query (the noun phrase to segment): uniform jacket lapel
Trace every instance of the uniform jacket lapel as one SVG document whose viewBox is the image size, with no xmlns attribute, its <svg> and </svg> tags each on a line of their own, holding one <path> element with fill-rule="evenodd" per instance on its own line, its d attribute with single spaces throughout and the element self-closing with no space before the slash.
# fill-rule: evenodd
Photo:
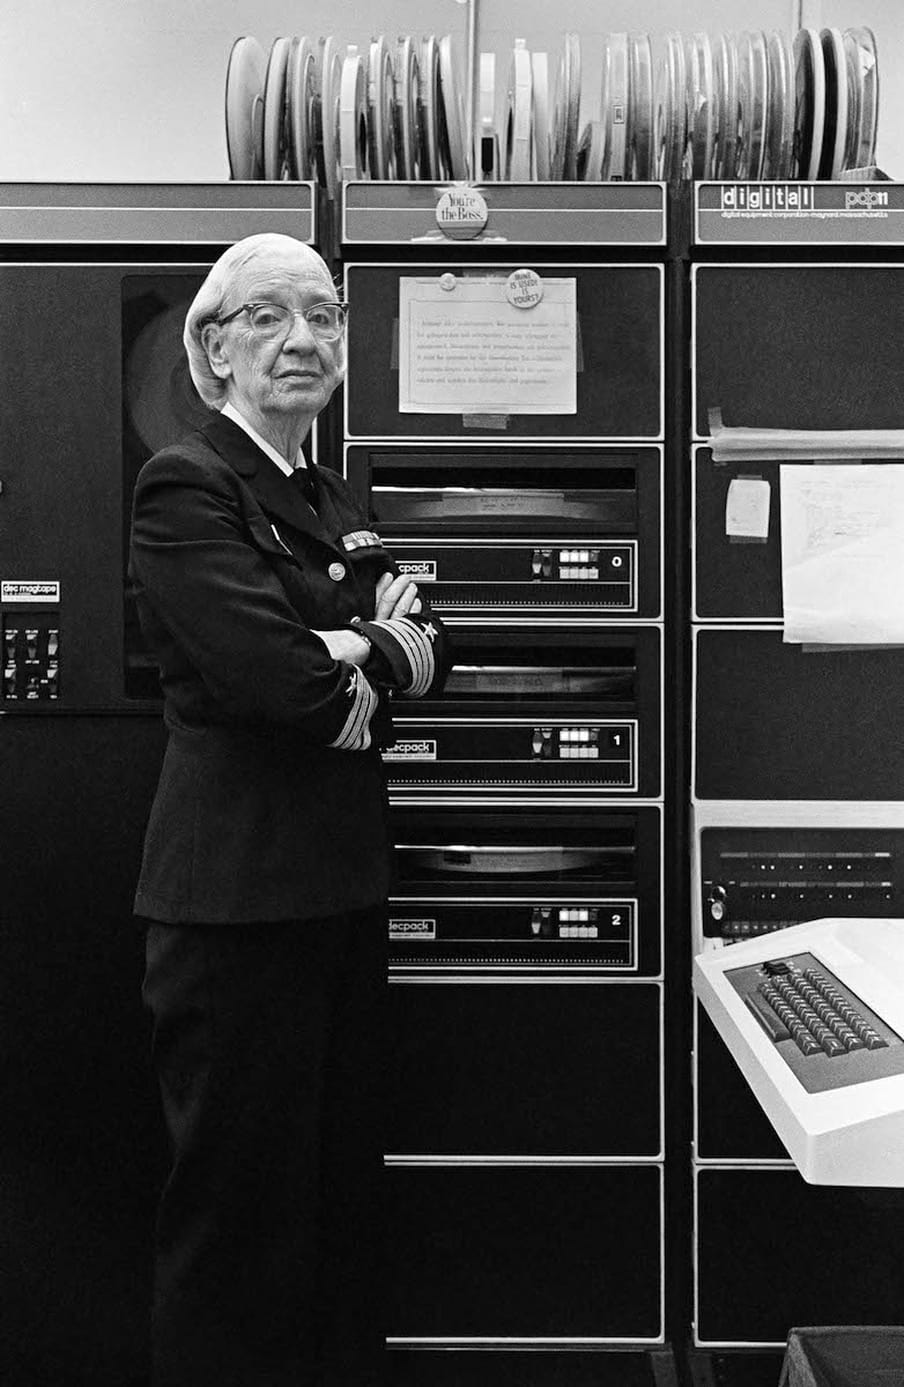
<svg viewBox="0 0 904 1387">
<path fill-rule="evenodd" d="M 334 541 L 314 511 L 305 500 L 299 487 L 289 478 L 282 474 L 272 461 L 234 421 L 217 414 L 201 430 L 216 450 L 234 469 L 254 492 L 266 513 L 275 515 L 295 528 L 308 534 L 324 543 L 332 545 Z"/>
</svg>

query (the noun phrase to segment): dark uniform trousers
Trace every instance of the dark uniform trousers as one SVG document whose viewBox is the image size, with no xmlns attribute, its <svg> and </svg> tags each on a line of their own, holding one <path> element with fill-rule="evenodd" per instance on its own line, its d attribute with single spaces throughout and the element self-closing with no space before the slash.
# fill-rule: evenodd
<svg viewBox="0 0 904 1387">
<path fill-rule="evenodd" d="M 382 906 L 325 918 L 248 924 L 178 925 L 148 922 L 144 999 L 154 1018 L 153 1049 L 173 1151 L 173 1167 L 160 1204 L 154 1307 L 154 1387 L 375 1387 L 385 1381 L 381 1304 L 383 1049 L 386 985 L 386 913 Z"/>
</svg>

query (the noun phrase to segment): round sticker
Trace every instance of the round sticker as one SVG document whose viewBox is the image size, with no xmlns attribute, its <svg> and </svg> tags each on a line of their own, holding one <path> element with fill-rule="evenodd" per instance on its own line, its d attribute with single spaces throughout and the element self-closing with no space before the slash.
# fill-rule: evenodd
<svg viewBox="0 0 904 1387">
<path fill-rule="evenodd" d="M 442 234 L 450 239 L 471 239 L 479 235 L 487 225 L 488 211 L 485 199 L 476 189 L 464 185 L 451 187 L 441 195 L 435 208 L 435 220 Z"/>
<path fill-rule="evenodd" d="M 510 304 L 521 309 L 529 309 L 534 307 L 543 299 L 544 289 L 542 279 L 534 270 L 523 268 L 515 271 L 509 276 L 506 282 L 506 296 Z"/>
</svg>

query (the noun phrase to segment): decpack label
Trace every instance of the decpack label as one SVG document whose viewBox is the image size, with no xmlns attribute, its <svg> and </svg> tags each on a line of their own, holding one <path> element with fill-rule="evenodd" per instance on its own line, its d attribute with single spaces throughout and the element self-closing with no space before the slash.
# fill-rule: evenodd
<svg viewBox="0 0 904 1387">
<path fill-rule="evenodd" d="M 389 935 L 391 939 L 405 940 L 436 940 L 436 918 L 428 918 L 390 917 L 389 922 Z"/>
<path fill-rule="evenodd" d="M 437 741 L 427 739 L 409 739 L 407 740 L 398 740 L 391 746 L 385 749 L 383 753 L 383 760 L 402 760 L 435 761 L 437 754 Z"/>
<path fill-rule="evenodd" d="M 437 575 L 437 562 L 430 560 L 402 560 L 397 563 L 400 573 L 425 581 L 436 581 Z"/>
</svg>

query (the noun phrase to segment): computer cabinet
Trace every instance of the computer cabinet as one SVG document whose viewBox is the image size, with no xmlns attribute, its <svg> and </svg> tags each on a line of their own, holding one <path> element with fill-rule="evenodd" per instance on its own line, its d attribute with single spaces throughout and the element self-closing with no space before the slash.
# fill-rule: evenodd
<svg viewBox="0 0 904 1387">
<path fill-rule="evenodd" d="M 783 926 L 826 916 L 899 916 L 904 905 L 899 874 L 902 769 L 894 699 L 900 653 L 895 647 L 790 643 L 783 626 L 782 466 L 827 463 L 825 431 L 899 428 L 902 417 L 896 367 L 904 271 L 894 247 L 901 239 L 896 227 L 850 223 L 848 238 L 837 222 L 756 216 L 747 235 L 736 218 L 700 217 L 701 198 L 711 209 L 715 188 L 697 189 L 697 242 L 691 272 L 691 433 L 687 466 L 691 486 L 690 695 L 691 925 L 695 951 L 730 948 L 737 941 L 776 931 L 777 953 Z M 898 1279 L 892 1268 L 902 1209 L 895 1192 L 817 1187 L 802 1180 L 708 1017 L 697 1007 L 693 1031 L 694 1155 L 693 1160 L 694 1346 L 731 1377 L 724 1351 L 780 1348 L 792 1324 L 894 1323 L 901 1315 Z M 727 445 L 732 429 L 819 431 L 819 440 L 783 453 L 780 431 L 767 443 Z M 866 1295 L 854 1264 L 877 1270 L 874 1292 Z M 890 468 L 901 463 L 873 451 L 860 457 Z M 755 501 L 756 515 L 734 504 L 745 496 Z"/>
<path fill-rule="evenodd" d="M 399 1060 L 387 1141 L 387 1173 L 397 1215 L 389 1338 L 402 1380 L 427 1353 L 459 1349 L 461 1381 L 488 1381 L 500 1354 L 519 1354 L 532 1383 L 551 1384 L 578 1370 L 613 1383 L 666 1349 L 666 1230 L 672 1196 L 666 1151 L 665 946 L 667 839 L 672 832 L 665 766 L 671 735 L 664 694 L 671 673 L 663 533 L 672 506 L 666 438 L 666 207 L 663 187 L 600 188 L 598 198 L 569 187 L 486 186 L 486 231 L 467 241 L 444 236 L 432 188 L 348 185 L 345 190 L 343 259 L 346 297 L 353 303 L 344 412 L 345 468 L 375 527 L 449 627 L 454 659 L 445 695 L 434 708 L 398 710 L 397 743 L 386 752 L 400 867 L 390 913 L 390 990 Z M 544 299 L 565 285 L 573 303 L 574 398 L 542 413 L 503 388 L 483 407 L 418 407 L 407 375 L 423 323 L 411 306 L 423 298 L 441 371 L 459 372 L 460 342 L 480 359 L 485 342 L 463 301 L 475 286 L 500 302 L 499 332 L 522 275 Z"/>
</svg>

